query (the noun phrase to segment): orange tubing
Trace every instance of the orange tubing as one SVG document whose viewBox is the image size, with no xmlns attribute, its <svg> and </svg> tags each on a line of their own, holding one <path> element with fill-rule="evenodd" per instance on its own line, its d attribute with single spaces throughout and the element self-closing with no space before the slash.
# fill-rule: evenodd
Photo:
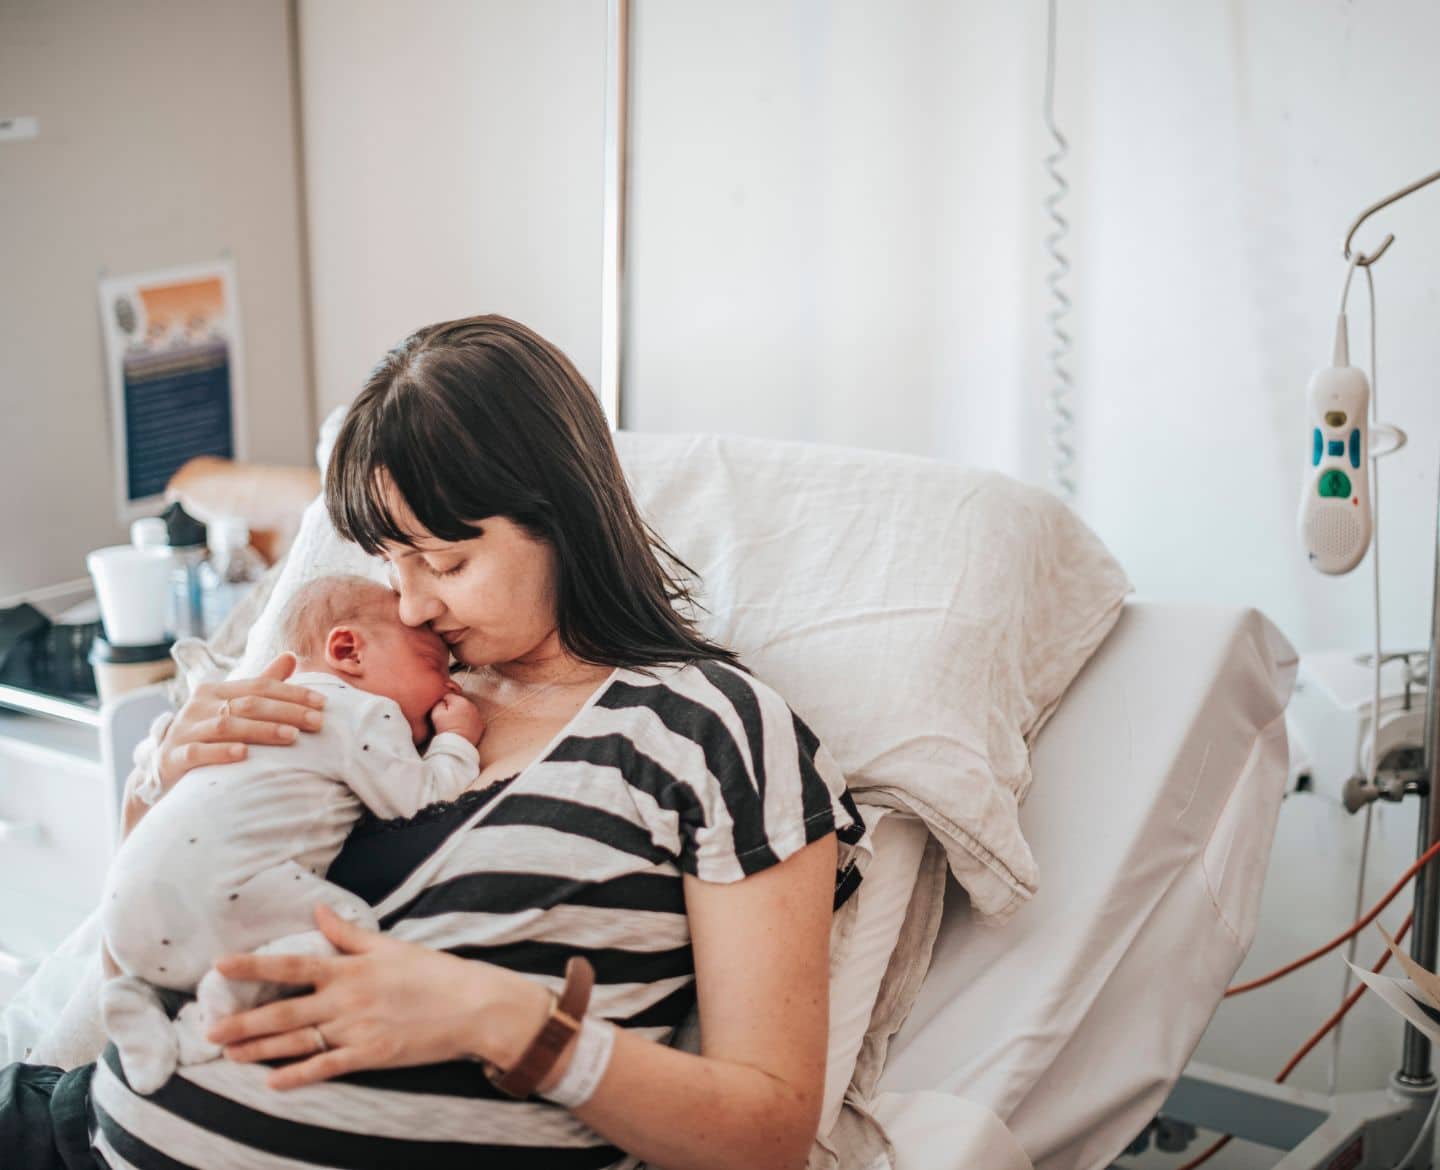
<svg viewBox="0 0 1440 1170">
<path fill-rule="evenodd" d="M 1375 919 L 1403 889 L 1412 877 L 1426 864 L 1440 852 L 1440 841 L 1436 841 L 1411 865 L 1385 896 L 1363 917 L 1344 932 L 1319 948 L 1277 970 L 1256 979 L 1226 989 L 1225 997 L 1241 994 L 1266 985 L 1322 957 L 1347 941 Z"/>
</svg>

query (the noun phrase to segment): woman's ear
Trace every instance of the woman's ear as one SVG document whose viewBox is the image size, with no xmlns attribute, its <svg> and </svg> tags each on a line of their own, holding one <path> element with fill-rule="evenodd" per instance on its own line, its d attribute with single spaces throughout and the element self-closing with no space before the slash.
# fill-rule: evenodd
<svg viewBox="0 0 1440 1170">
<path fill-rule="evenodd" d="M 326 639 L 326 662 L 330 667 L 343 673 L 358 676 L 362 671 L 362 655 L 365 650 L 364 636 L 358 628 L 342 625 L 331 629 Z"/>
</svg>

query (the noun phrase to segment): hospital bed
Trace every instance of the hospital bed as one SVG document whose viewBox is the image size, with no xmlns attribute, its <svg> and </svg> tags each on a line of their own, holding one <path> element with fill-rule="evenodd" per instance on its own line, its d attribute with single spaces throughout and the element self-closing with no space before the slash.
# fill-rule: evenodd
<svg viewBox="0 0 1440 1170">
<path fill-rule="evenodd" d="M 1293 684 L 1297 655 L 1272 623 L 1254 610 L 1133 602 L 1070 689 L 1033 746 L 1034 782 L 1020 819 L 1041 870 L 1040 891 L 1002 928 L 979 925 L 968 919 L 963 891 L 951 880 L 931 967 L 907 1022 L 891 1042 L 876 1106 L 906 1170 L 951 1170 L 932 1097 L 925 1095 L 912 1123 L 906 1094 L 925 1089 L 948 1093 L 989 1108 L 1009 1127 L 1038 1170 L 1096 1170 L 1109 1164 L 1155 1115 L 1183 1069 L 1253 938 L 1266 865 L 1289 769 L 1283 713 Z"/>
<path fill-rule="evenodd" d="M 1040 892 L 1002 928 L 970 921 L 963 891 L 949 878 L 944 916 L 931 966 L 908 1021 L 892 1040 L 875 1109 L 896 1147 L 900 1170 L 981 1170 L 960 1157 L 978 1105 L 1008 1125 L 1038 1170 L 1100 1170 L 1147 1125 L 1175 1083 L 1253 937 L 1265 868 L 1288 769 L 1283 713 L 1293 681 L 1296 654 L 1271 623 L 1254 610 L 1132 601 L 1037 738 L 1033 755 L 1034 780 L 1021 820 L 1041 869 Z M 164 696 L 155 690 L 108 710 L 105 740 L 117 778 Z"/>
</svg>

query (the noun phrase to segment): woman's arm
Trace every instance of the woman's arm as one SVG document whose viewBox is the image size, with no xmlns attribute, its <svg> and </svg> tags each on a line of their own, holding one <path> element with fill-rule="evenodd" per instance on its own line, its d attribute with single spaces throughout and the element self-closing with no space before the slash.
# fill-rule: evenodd
<svg viewBox="0 0 1440 1170">
<path fill-rule="evenodd" d="M 728 885 L 684 878 L 696 971 L 703 1054 L 695 1056 L 618 1030 L 610 1063 L 594 1095 L 573 1113 L 613 1144 L 667 1170 L 798 1170 L 805 1165 L 818 1128 L 828 1038 L 829 945 L 837 845 L 832 832 L 768 869 Z M 315 916 L 323 932 L 344 953 L 339 956 L 231 955 L 216 964 L 227 978 L 313 985 L 315 990 L 225 1018 L 209 1034 L 230 1059 L 246 1061 L 305 1056 L 267 1075 L 271 1088 L 286 1089 L 367 1068 L 400 1067 L 478 1056 L 508 1068 L 537 1033 L 549 1008 L 546 987 L 519 973 L 478 960 L 467 960 L 352 926 L 320 906 Z M 570 1059 L 568 1049 L 540 1085 L 541 1092 L 556 1083 Z M 317 1055 L 312 1026 L 320 1026 L 330 1049 Z"/>
<path fill-rule="evenodd" d="M 828 1035 L 829 947 L 837 848 L 833 832 L 768 869 L 732 884 L 706 883 L 686 874 L 684 884 L 697 976 L 702 1052 L 699 1056 L 650 1042 L 618 1029 L 611 1062 L 595 1094 L 574 1114 L 617 1146 L 667 1170 L 730 1170 L 735 1167 L 798 1170 L 805 1165 L 816 1137 L 823 1094 Z M 558 1080 L 570 1055 L 568 1048 L 540 1088 L 542 1092 Z"/>
</svg>

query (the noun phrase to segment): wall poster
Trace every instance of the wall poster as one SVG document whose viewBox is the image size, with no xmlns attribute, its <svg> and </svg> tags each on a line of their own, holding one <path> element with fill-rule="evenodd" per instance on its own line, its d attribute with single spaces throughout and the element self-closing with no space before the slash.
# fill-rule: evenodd
<svg viewBox="0 0 1440 1170">
<path fill-rule="evenodd" d="M 241 341 L 233 261 L 228 260 L 131 276 L 101 278 L 99 293 L 107 361 L 118 510 L 123 521 L 157 512 L 168 480 L 183 463 L 199 454 L 244 459 Z"/>
</svg>

